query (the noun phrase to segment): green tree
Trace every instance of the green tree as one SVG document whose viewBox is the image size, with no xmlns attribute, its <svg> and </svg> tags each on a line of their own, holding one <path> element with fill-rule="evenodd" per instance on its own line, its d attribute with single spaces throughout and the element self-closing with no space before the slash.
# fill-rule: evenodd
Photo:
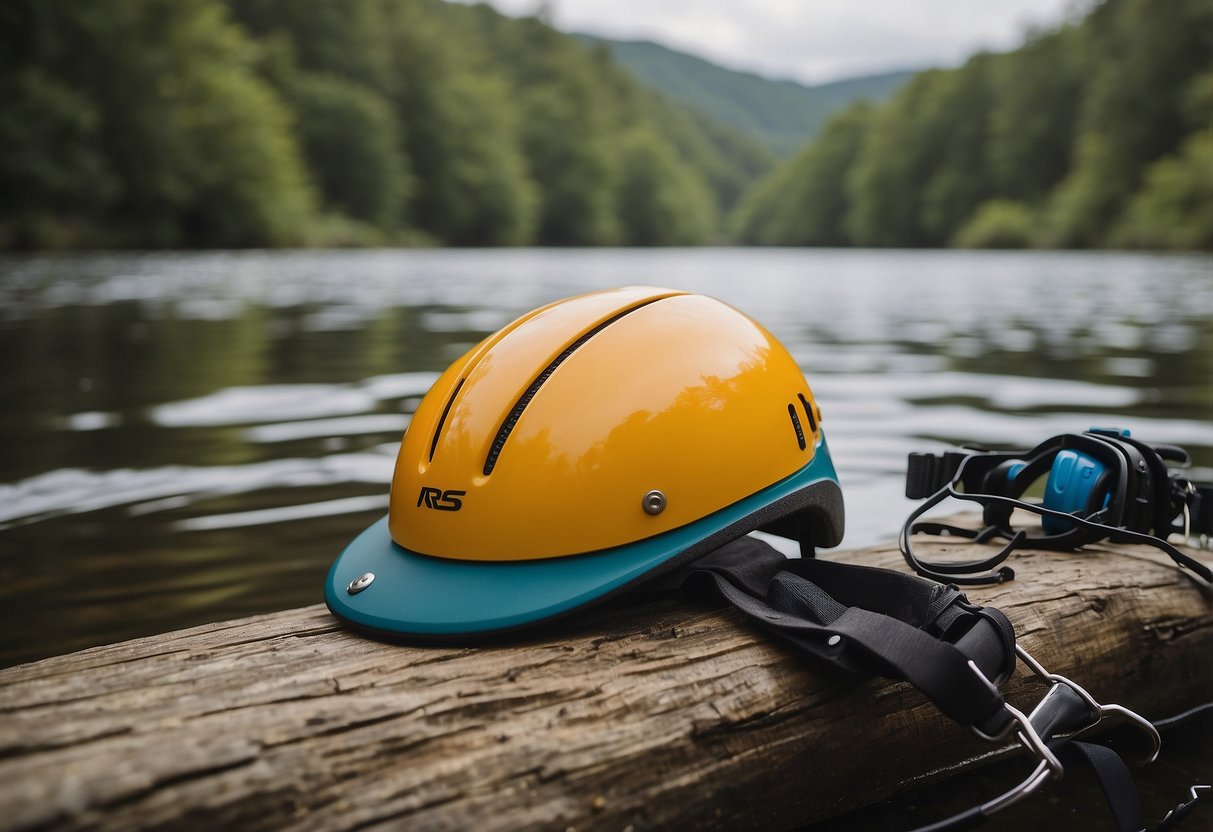
<svg viewBox="0 0 1213 832">
<path fill-rule="evenodd" d="M 254 38 L 284 47 L 289 53 L 291 64 L 303 70 L 337 77 L 387 96 L 394 87 L 391 29 L 389 25 L 392 0 L 236 0 L 226 0 L 235 18 Z"/>
<path fill-rule="evenodd" d="M 847 218 L 848 234 L 855 244 L 873 246 L 917 246 L 933 243 L 924 225 L 921 208 L 922 192 L 939 165 L 951 122 L 940 118 L 941 92 L 948 83 L 944 71 L 929 71 L 916 76 L 901 92 L 875 113 L 848 179 L 848 193 L 852 208 Z"/>
<path fill-rule="evenodd" d="M 1122 217 L 1111 233 L 1112 244 L 1130 247 L 1190 250 L 1199 249 L 1213 249 L 1213 128 L 1190 136 L 1177 155 L 1159 160 L 1147 170 L 1143 187 L 1130 201 Z"/>
<path fill-rule="evenodd" d="M 1072 163 L 1073 139 L 1084 79 L 1081 63 L 1081 41 L 1073 29 L 1068 27 L 1053 33 L 1033 37 L 1023 48 L 993 60 L 990 96 L 991 105 L 987 153 L 994 185 L 1001 196 L 1036 204 L 1043 202 L 1055 186 L 1064 178 Z"/>
<path fill-rule="evenodd" d="M 711 192 L 702 177 L 679 161 L 673 149 L 650 129 L 636 128 L 624 137 L 622 144 L 622 173 L 619 191 L 619 216 L 623 227 L 622 243 L 631 246 L 690 245 L 707 242 L 715 226 L 714 204 Z"/>
<path fill-rule="evenodd" d="M 1078 144 L 1074 167 L 1063 182 L 1053 191 L 1048 204 L 1040 242 L 1049 247 L 1091 247 L 1100 244 L 1111 217 L 1125 198 L 1126 177 L 1106 136 L 1099 133 L 1090 133 L 1082 136 Z"/>
<path fill-rule="evenodd" d="M 690 241 L 712 238 L 715 218 L 772 160 L 754 141 L 639 87 L 603 49 L 590 49 L 536 19 L 510 19 L 487 7 L 422 0 L 122 0 L 109 2 L 10 0 L 0 10 L 0 245 L 232 246 L 413 239 L 412 231 L 440 243 L 459 245 L 590 245 L 629 241 Z M 650 171 L 652 181 L 642 182 L 628 168 Z"/>
<path fill-rule="evenodd" d="M 99 146 L 101 114 L 87 97 L 38 67 L 27 66 L 15 71 L 0 74 L 0 99 L 6 103 L 0 110 L 0 249 L 8 247 L 30 248 L 68 246 L 82 241 L 77 237 L 118 198 L 122 185 Z"/>
<path fill-rule="evenodd" d="M 617 141 L 618 103 L 600 83 L 593 64 L 586 61 L 583 47 L 537 20 L 522 20 L 503 31 L 497 41 L 497 58 L 509 78 L 517 102 L 520 144 L 527 160 L 530 177 L 539 186 L 537 241 L 544 245 L 608 245 L 619 241 L 621 228 L 616 214 L 619 165 Z"/>
<path fill-rule="evenodd" d="M 848 219 L 850 235 L 858 244 L 907 246 L 942 245 L 959 225 L 994 190 L 985 151 L 988 136 L 991 56 L 978 55 L 959 70 L 922 73 L 875 115 L 848 183 L 853 207 Z"/>
<path fill-rule="evenodd" d="M 930 130 L 934 141 L 933 160 L 928 179 L 921 185 L 921 221 L 924 237 L 917 241 L 905 240 L 906 244 L 923 243 L 942 246 L 983 201 L 996 193 L 987 153 L 989 137 L 992 56 L 982 54 L 972 59 L 960 70 L 941 75 L 927 116 L 940 131 Z"/>
<path fill-rule="evenodd" d="M 455 245 L 512 245 L 531 241 L 535 224 L 536 192 L 519 139 L 516 114 L 505 81 L 480 70 L 460 44 L 475 40 L 477 34 L 446 18 L 442 4 L 408 2 L 397 5 L 391 21 L 394 47 L 394 70 L 399 83 L 394 102 L 397 112 L 410 123 L 405 138 L 416 181 L 411 222 L 444 242 Z"/>
<path fill-rule="evenodd" d="M 293 80 L 287 97 L 296 114 L 296 131 L 314 181 L 321 191 L 327 208 L 386 229 L 395 228 L 404 212 L 411 186 L 399 132 L 400 121 L 389 103 L 370 88 L 353 84 L 336 76 L 300 72 Z"/>
<path fill-rule="evenodd" d="M 613 63 L 607 48 L 599 44 L 592 51 L 598 77 L 608 85 L 610 94 L 616 99 L 625 130 L 642 126 L 659 134 L 673 146 L 682 162 L 700 172 L 711 189 L 718 213 L 722 215 L 734 208 L 746 188 L 771 169 L 776 161 L 774 154 L 752 136 L 734 127 L 718 122 L 701 112 L 678 105 L 657 92 L 639 87 L 629 75 Z"/>
<path fill-rule="evenodd" d="M 1035 237 L 1035 218 L 1028 206 L 1021 202 L 1002 199 L 995 199 L 982 204 L 972 217 L 955 235 L 951 244 L 956 247 L 967 248 L 1015 249 L 1028 247 Z"/>
<path fill-rule="evenodd" d="M 710 186 L 717 214 L 734 203 L 746 186 L 771 167 L 774 158 L 753 139 L 691 110 L 681 108 L 639 85 L 612 60 L 609 50 L 599 45 L 591 48 L 558 33 L 539 20 L 513 20 L 485 6 L 445 5 L 450 16 L 468 18 L 480 39 L 481 71 L 491 72 L 508 83 L 518 113 L 517 124 L 530 175 L 539 188 L 538 242 L 550 245 L 604 244 L 623 239 L 628 218 L 617 215 L 624 202 L 616 194 L 623 186 L 622 138 L 638 130 L 654 134 L 672 147 L 679 165 L 695 170 Z M 465 33 L 461 40 L 471 43 L 474 39 Z"/>
<path fill-rule="evenodd" d="M 104 4 L 15 1 L 5 6 L 4 84 L 15 84 L 24 102 L 38 84 L 56 102 L 41 127 L 52 145 L 43 149 L 48 158 L 63 158 L 84 174 L 76 218 L 90 228 L 81 243 L 160 245 L 245 245 L 287 242 L 297 237 L 312 217 L 312 203 L 286 111 L 273 91 L 251 70 L 256 51 L 215 0 L 119 0 Z M 0 207 L 0 222 L 11 223 L 26 205 L 58 205 L 63 194 L 44 174 L 22 182 L 21 195 Z M 25 167 L 21 156 L 37 140 L 8 123 L 0 135 L 13 145 L 0 146 L 0 157 L 15 156 L 8 169 Z M 79 116 L 69 116 L 66 107 L 79 105 Z"/>
<path fill-rule="evenodd" d="M 872 112 L 870 105 L 860 103 L 828 122 L 819 138 L 789 163 L 770 174 L 760 187 L 752 189 L 730 222 L 734 232 L 742 242 L 764 245 L 843 246 L 850 242 L 845 223 L 851 207 L 847 179 L 858 155 Z"/>
<path fill-rule="evenodd" d="M 1194 75 L 1207 70 L 1213 50 L 1213 5 L 1203 0 L 1109 0 L 1095 9 L 1082 29 L 1089 79 L 1084 93 L 1079 120 L 1078 156 L 1070 173 L 1054 195 L 1049 225 L 1050 242 L 1066 246 L 1094 246 L 1102 243 L 1107 230 L 1137 188 L 1148 164 L 1176 150 L 1188 130 L 1185 94 Z"/>
<path fill-rule="evenodd" d="M 924 72 L 869 116 L 866 127 L 847 138 L 860 150 L 849 158 L 830 126 L 813 146 L 746 193 L 733 221 L 740 237 L 747 242 L 811 244 L 841 240 L 872 246 L 1000 245 L 1097 246 L 1109 243 L 1109 229 L 1118 221 L 1115 239 L 1135 245 L 1180 245 L 1176 240 L 1203 240 L 1204 220 L 1179 216 L 1202 205 L 1199 147 L 1183 144 L 1194 133 L 1208 129 L 1213 103 L 1213 5 L 1204 0 L 1104 0 L 1086 18 L 1031 37 L 1022 49 L 1005 55 L 979 55 L 957 70 Z M 1175 235 L 1147 228 L 1147 206 L 1166 213 Z M 846 231 L 840 235 L 827 222 L 845 205 Z M 836 189 L 838 172 L 845 170 L 846 197 L 839 200 Z M 1186 190 L 1178 187 L 1181 170 L 1195 180 Z"/>
</svg>

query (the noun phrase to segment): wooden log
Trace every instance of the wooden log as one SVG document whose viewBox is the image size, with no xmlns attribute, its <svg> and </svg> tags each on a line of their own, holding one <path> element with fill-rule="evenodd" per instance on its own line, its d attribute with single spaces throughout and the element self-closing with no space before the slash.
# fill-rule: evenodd
<svg viewBox="0 0 1213 832">
<path fill-rule="evenodd" d="M 878 680 L 855 682 L 792 654 L 731 612 L 677 599 L 606 608 L 540 637 L 483 648 L 404 647 L 367 640 L 343 630 L 321 605 L 221 623 L 84 651 L 0 671 L 0 829 L 242 828 L 247 829 L 513 829 L 792 828 L 907 790 L 927 777 L 979 764 L 999 754 L 940 714 L 909 685 Z M 1213 689 L 1213 595 L 1153 550 L 1103 545 L 1078 553 L 1017 552 L 1015 582 L 969 591 L 972 600 L 1001 607 L 1015 624 L 1021 642 L 1050 669 L 1085 683 L 1095 696 L 1159 719 L 1209 699 Z M 1010 700 L 1030 708 L 1043 687 L 1021 667 L 1007 688 Z M 897 550 L 886 546 L 830 557 L 905 569 Z M 924 551 L 965 550 L 969 543 L 924 544 Z"/>
</svg>

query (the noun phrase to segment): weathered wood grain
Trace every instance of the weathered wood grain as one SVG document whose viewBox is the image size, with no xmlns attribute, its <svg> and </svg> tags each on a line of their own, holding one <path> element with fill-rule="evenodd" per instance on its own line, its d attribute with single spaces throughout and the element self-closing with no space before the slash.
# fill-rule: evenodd
<svg viewBox="0 0 1213 832">
<path fill-rule="evenodd" d="M 855 684 L 787 652 L 732 613 L 673 600 L 607 608 L 540 638 L 481 648 L 403 647 L 348 634 L 321 605 L 217 624 L 75 653 L 0 671 L 0 829 L 240 828 L 245 829 L 515 829 L 790 828 L 887 796 L 930 773 L 979 764 L 993 750 L 944 718 L 909 686 L 877 680 Z M 1023 644 L 1052 669 L 1086 683 L 1094 695 L 1161 718 L 1213 697 L 1213 594 L 1149 550 L 1102 545 L 1080 553 L 1017 553 L 1017 581 L 968 593 L 973 600 L 1001 607 L 1014 622 Z M 894 548 L 879 548 L 830 557 L 904 569 Z M 1012 701 L 1029 706 L 1042 689 L 1022 668 L 1007 688 Z"/>
</svg>

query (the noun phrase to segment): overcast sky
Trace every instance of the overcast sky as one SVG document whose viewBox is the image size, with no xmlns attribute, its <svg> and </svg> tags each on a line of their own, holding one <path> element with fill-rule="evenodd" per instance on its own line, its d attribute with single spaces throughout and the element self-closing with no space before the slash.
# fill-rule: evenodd
<svg viewBox="0 0 1213 832">
<path fill-rule="evenodd" d="M 957 65 L 977 50 L 1008 50 L 1020 44 L 1028 27 L 1050 27 L 1062 21 L 1074 9 L 1090 6 L 1089 0 L 797 0 L 490 0 L 491 5 L 510 15 L 528 15 L 545 6 L 555 27 L 565 31 L 587 32 L 617 39 L 647 39 L 699 56 L 728 67 L 811 84 L 886 70 Z"/>
</svg>

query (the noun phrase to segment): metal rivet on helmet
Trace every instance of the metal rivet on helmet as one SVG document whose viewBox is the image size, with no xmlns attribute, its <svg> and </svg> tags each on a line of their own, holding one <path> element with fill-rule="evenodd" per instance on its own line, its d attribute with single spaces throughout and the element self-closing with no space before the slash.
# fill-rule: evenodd
<svg viewBox="0 0 1213 832">
<path fill-rule="evenodd" d="M 667 500 L 664 493 L 659 490 L 651 490 L 646 493 L 642 499 L 642 504 L 645 512 L 650 515 L 658 515 L 665 509 Z"/>
<path fill-rule="evenodd" d="M 347 592 L 351 595 L 355 595 L 369 587 L 375 578 L 374 572 L 368 572 L 361 575 L 357 578 L 351 581 L 347 587 Z"/>
</svg>

